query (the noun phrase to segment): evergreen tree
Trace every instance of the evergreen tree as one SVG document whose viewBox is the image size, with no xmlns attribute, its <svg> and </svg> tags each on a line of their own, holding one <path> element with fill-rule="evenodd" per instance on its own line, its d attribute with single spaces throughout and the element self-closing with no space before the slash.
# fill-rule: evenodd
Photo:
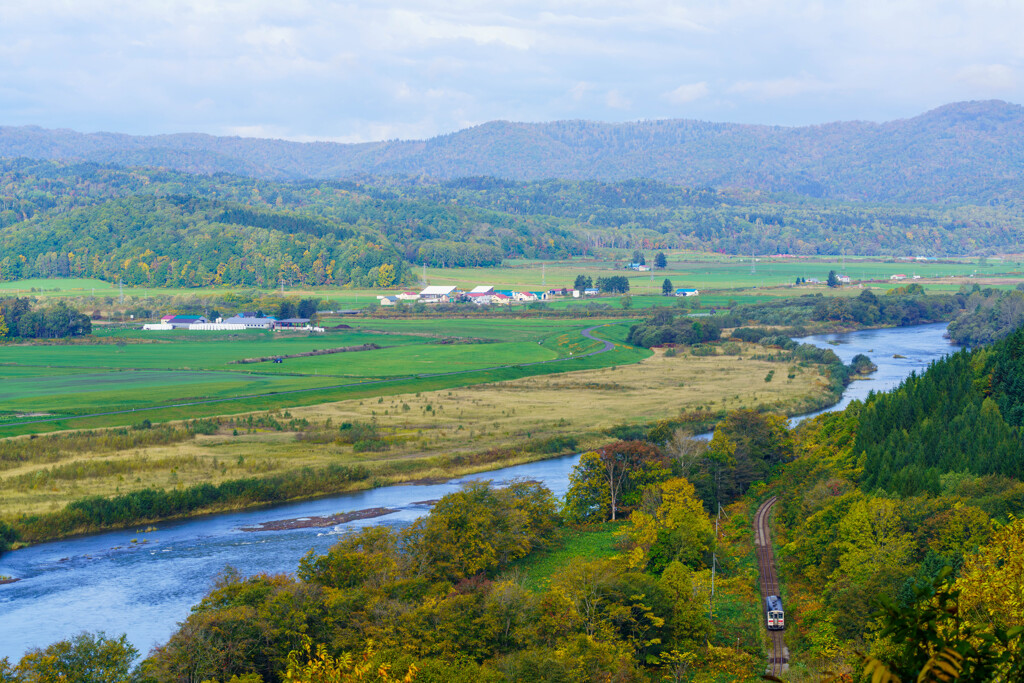
<svg viewBox="0 0 1024 683">
<path fill-rule="evenodd" d="M 658 252 L 655 258 L 654 264 L 655 268 L 662 269 L 667 268 L 667 260 L 663 252 Z"/>
<path fill-rule="evenodd" d="M 673 290 L 673 285 L 670 279 L 666 278 L 662 284 L 662 292 L 663 296 L 670 296 Z"/>
<path fill-rule="evenodd" d="M 839 287 L 840 283 L 837 275 L 834 270 L 830 270 L 828 274 L 827 281 L 827 285 L 831 288 L 835 288 Z"/>
</svg>

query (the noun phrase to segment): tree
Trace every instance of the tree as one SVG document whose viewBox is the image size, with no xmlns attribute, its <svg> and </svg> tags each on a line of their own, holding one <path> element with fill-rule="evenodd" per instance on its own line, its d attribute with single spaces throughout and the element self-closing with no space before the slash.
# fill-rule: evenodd
<svg viewBox="0 0 1024 683">
<path fill-rule="evenodd" d="M 664 456 L 656 446 L 642 441 L 618 441 L 598 451 L 598 455 L 604 470 L 604 481 L 608 489 L 611 519 L 616 521 L 618 510 L 626 492 L 635 490 L 646 483 L 651 483 L 654 479 L 644 475 L 651 474 L 657 477 L 660 470 L 663 479 L 667 472 L 664 468 Z M 654 472 L 644 472 L 649 469 L 657 470 Z"/>
<path fill-rule="evenodd" d="M 123 634 L 118 638 L 107 638 L 103 632 L 92 634 L 84 632 L 72 638 L 56 642 L 43 649 L 34 649 L 25 654 L 16 668 L 19 680 L 43 683 L 53 682 L 80 683 L 120 683 L 129 679 L 131 666 L 138 653 Z"/>
<path fill-rule="evenodd" d="M 654 264 L 655 268 L 663 269 L 667 267 L 667 260 L 663 252 L 658 252 L 655 257 Z"/>
<path fill-rule="evenodd" d="M 388 263 L 385 263 L 380 266 L 378 270 L 377 281 L 376 283 L 378 287 L 383 288 L 389 287 L 394 283 L 396 276 L 394 266 Z"/>
<path fill-rule="evenodd" d="M 827 281 L 828 287 L 832 288 L 836 288 L 840 286 L 839 280 L 834 270 L 830 270 L 828 274 Z"/>
<path fill-rule="evenodd" d="M 632 263 L 637 264 L 644 264 L 644 258 L 642 252 L 639 250 L 634 250 L 632 257 Z"/>
<path fill-rule="evenodd" d="M 3 315 L 0 315 L 0 338 L 3 338 L 7 336 L 9 331 L 4 318 Z"/>
<path fill-rule="evenodd" d="M 666 278 L 662 284 L 662 292 L 663 296 L 670 296 L 673 290 L 673 285 L 670 279 Z"/>
<path fill-rule="evenodd" d="M 586 276 L 582 274 L 578 274 L 576 278 L 574 284 L 574 289 L 582 292 L 583 291 L 592 287 L 592 281 L 590 276 Z"/>
<path fill-rule="evenodd" d="M 624 310 L 628 310 L 632 308 L 632 297 L 627 293 L 622 296 L 620 300 L 621 305 Z"/>
</svg>

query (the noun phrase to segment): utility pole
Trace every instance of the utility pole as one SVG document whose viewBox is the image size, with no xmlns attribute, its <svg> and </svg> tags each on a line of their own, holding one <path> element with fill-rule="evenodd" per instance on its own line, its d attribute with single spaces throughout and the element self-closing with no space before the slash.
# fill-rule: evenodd
<svg viewBox="0 0 1024 683">
<path fill-rule="evenodd" d="M 119 303 L 122 304 L 124 303 L 123 284 L 121 277 L 119 277 Z"/>
</svg>

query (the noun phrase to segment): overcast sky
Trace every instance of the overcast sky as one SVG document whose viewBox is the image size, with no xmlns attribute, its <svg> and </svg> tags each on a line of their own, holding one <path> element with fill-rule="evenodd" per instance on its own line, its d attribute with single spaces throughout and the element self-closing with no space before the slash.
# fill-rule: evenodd
<svg viewBox="0 0 1024 683">
<path fill-rule="evenodd" d="M 194 131 L 214 134 L 347 141 L 431 137 L 491 120 L 544 121 L 569 118 L 612 121 L 669 118 L 792 125 L 855 119 L 881 121 L 912 116 L 949 102 L 974 99 L 1024 100 L 1024 0 L 795 0 L 609 1 L 319 0 L 0 0 L 0 125 L 25 125 L 146 134 Z"/>
</svg>

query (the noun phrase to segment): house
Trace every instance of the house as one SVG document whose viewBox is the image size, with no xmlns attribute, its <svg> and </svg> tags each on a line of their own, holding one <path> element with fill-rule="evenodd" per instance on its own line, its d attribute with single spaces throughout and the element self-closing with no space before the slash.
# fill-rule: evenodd
<svg viewBox="0 0 1024 683">
<path fill-rule="evenodd" d="M 390 296 L 378 295 L 377 298 L 381 306 L 393 306 L 397 304 L 399 300 L 398 296 L 392 295 Z"/>
<path fill-rule="evenodd" d="M 600 293 L 600 289 L 591 287 L 593 288 L 586 288 L 583 292 L 584 296 L 596 296 Z"/>
<path fill-rule="evenodd" d="M 839 274 L 841 275 L 837 275 L 837 278 L 840 283 L 844 284 L 848 284 L 851 282 L 851 278 L 847 275 Z"/>
<path fill-rule="evenodd" d="M 532 292 L 513 292 L 513 299 L 518 302 L 523 302 L 528 303 L 537 301 L 538 299 L 537 295 Z"/>
<path fill-rule="evenodd" d="M 513 299 L 511 297 L 502 293 L 495 293 L 491 298 L 491 303 L 498 305 L 509 305 Z"/>
<path fill-rule="evenodd" d="M 428 286 L 419 293 L 419 297 L 422 302 L 427 304 L 434 303 L 448 303 L 456 290 L 456 286 Z"/>
<path fill-rule="evenodd" d="M 406 301 L 417 301 L 420 297 L 419 293 L 411 292 L 402 292 L 394 296 L 399 300 Z"/>
<path fill-rule="evenodd" d="M 675 289 L 675 297 L 681 297 L 698 296 L 700 291 L 696 289 L 686 288 Z"/>
<path fill-rule="evenodd" d="M 254 315 L 247 315 L 244 314 L 232 317 L 223 321 L 224 324 L 231 325 L 242 325 L 244 329 L 272 329 L 277 325 L 277 320 L 272 317 L 261 317 Z"/>
<path fill-rule="evenodd" d="M 489 293 L 481 292 L 471 292 L 467 294 L 468 299 L 473 303 L 479 305 L 490 305 L 494 296 L 493 292 Z"/>
<path fill-rule="evenodd" d="M 645 264 L 635 263 L 629 263 L 625 269 L 644 272 L 651 270 L 650 266 Z"/>
<path fill-rule="evenodd" d="M 894 274 L 890 276 L 890 280 L 900 280 L 907 279 L 907 276 L 904 274 Z"/>
<path fill-rule="evenodd" d="M 554 289 L 548 290 L 547 294 L 550 296 L 571 296 L 573 291 L 568 288 L 562 288 L 558 289 Z"/>
</svg>

